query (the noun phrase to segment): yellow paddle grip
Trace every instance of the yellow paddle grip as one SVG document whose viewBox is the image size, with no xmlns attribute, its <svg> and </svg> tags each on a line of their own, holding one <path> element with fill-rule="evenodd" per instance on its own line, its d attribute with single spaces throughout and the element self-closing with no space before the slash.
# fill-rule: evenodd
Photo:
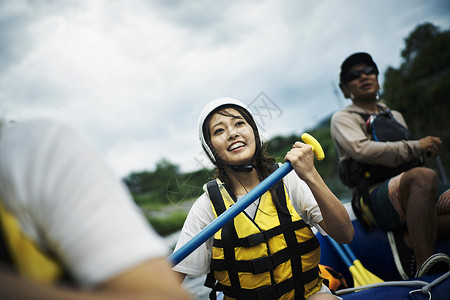
<svg viewBox="0 0 450 300">
<path fill-rule="evenodd" d="M 301 136 L 301 138 L 306 144 L 311 145 L 313 149 L 312 149 L 315 155 L 318 160 L 322 160 L 326 157 L 325 156 L 324 152 L 320 144 L 314 137 L 307 133 L 303 133 Z"/>
</svg>

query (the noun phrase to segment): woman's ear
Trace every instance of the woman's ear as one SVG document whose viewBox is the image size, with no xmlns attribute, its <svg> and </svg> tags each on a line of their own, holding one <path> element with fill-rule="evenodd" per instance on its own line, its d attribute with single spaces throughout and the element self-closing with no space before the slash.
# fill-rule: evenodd
<svg viewBox="0 0 450 300">
<path fill-rule="evenodd" d="M 344 85 L 341 83 L 339 83 L 339 86 L 345 98 L 350 99 L 351 97 L 351 93 L 349 89 Z"/>
</svg>

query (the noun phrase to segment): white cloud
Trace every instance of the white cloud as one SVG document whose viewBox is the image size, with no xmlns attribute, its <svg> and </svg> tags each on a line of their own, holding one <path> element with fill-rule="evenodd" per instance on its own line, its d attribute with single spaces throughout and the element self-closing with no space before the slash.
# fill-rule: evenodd
<svg viewBox="0 0 450 300">
<path fill-rule="evenodd" d="M 231 96 L 249 103 L 263 90 L 283 111 L 282 116 L 272 121 L 264 134 L 269 138 L 276 134 L 286 135 L 309 128 L 322 118 L 340 107 L 331 85 L 335 83 L 340 62 L 353 51 L 364 50 L 372 53 L 382 71 L 389 65 L 398 65 L 404 38 L 419 24 L 427 20 L 448 29 L 450 21 L 446 1 L 378 1 L 374 2 L 336 1 L 317 4 L 305 1 L 180 1 L 174 2 L 133 0 L 85 1 L 42 1 L 36 4 L 27 1 L 1 2 L 0 10 L 0 113 L 7 118 L 18 120 L 37 115 L 55 116 L 73 124 L 95 144 L 107 161 L 119 175 L 123 176 L 134 170 L 152 169 L 158 160 L 165 158 L 187 170 L 197 169 L 201 149 L 197 136 L 197 116 L 204 104 L 216 97 Z"/>
</svg>

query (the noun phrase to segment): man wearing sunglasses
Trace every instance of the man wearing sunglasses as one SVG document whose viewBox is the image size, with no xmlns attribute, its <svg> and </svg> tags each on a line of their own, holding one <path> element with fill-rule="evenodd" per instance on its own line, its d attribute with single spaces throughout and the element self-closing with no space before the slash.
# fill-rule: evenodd
<svg viewBox="0 0 450 300">
<path fill-rule="evenodd" d="M 339 159 L 339 171 L 341 179 L 347 186 L 353 188 L 353 196 L 352 205 L 359 220 L 370 230 L 371 226 L 378 226 L 386 231 L 396 242 L 392 247 L 403 248 L 400 252 L 407 253 L 398 259 L 402 262 L 396 266 L 403 278 L 421 277 L 428 274 L 446 271 L 450 266 L 449 256 L 441 253 L 433 254 L 438 234 L 450 233 L 450 190 L 448 185 L 438 183 L 438 176 L 432 169 L 422 167 L 421 155 L 437 156 L 442 142 L 439 137 L 429 136 L 417 140 L 412 137 L 402 116 L 399 112 L 391 110 L 385 105 L 379 102 L 379 85 L 378 78 L 379 70 L 369 53 L 358 52 L 351 55 L 342 63 L 340 71 L 340 88 L 346 98 L 351 99 L 352 104 L 334 114 L 331 120 L 331 134 L 334 141 Z M 378 126 L 376 135 L 373 127 L 378 121 Z M 377 139 L 377 135 L 387 136 L 381 140 Z"/>
</svg>

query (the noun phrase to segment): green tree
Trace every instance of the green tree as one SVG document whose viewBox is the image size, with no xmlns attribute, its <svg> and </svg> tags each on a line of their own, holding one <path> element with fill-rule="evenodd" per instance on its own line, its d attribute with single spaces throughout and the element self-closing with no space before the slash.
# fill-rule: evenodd
<svg viewBox="0 0 450 300">
<path fill-rule="evenodd" d="M 143 172 L 133 172 L 126 176 L 123 180 L 133 195 L 134 194 L 144 193 L 151 190 L 151 184 L 153 175 L 151 172 L 145 171 Z"/>
<path fill-rule="evenodd" d="M 148 171 L 138 172 L 134 172 L 127 176 L 123 180 L 134 196 L 139 195 L 145 195 L 145 197 L 139 197 L 141 204 L 144 202 L 165 203 L 169 201 L 167 191 L 175 188 L 176 182 L 177 181 L 171 180 L 179 175 L 179 167 L 164 159 L 160 160 L 162 161 L 157 162 L 155 171 L 153 172 Z"/>
<path fill-rule="evenodd" d="M 153 204 L 175 204 L 184 201 L 195 199 L 203 193 L 202 185 L 206 182 L 212 179 L 213 170 L 203 169 L 185 173 L 181 173 L 178 166 L 164 159 L 156 163 L 155 171 L 150 171 L 134 172 L 125 177 L 123 180 L 132 193 L 136 202 L 141 205 L 152 203 Z"/>
<path fill-rule="evenodd" d="M 432 135 L 441 137 L 443 144 L 441 155 L 448 172 L 450 163 L 450 157 L 448 156 L 450 140 L 450 120 L 449 116 L 450 108 L 450 30 L 443 30 L 429 23 L 424 23 L 416 27 L 405 40 L 405 47 L 401 53 L 403 61 L 398 69 L 389 66 L 385 74 L 384 90 L 383 97 L 388 106 L 402 112 L 408 125 L 417 138 Z"/>
</svg>

